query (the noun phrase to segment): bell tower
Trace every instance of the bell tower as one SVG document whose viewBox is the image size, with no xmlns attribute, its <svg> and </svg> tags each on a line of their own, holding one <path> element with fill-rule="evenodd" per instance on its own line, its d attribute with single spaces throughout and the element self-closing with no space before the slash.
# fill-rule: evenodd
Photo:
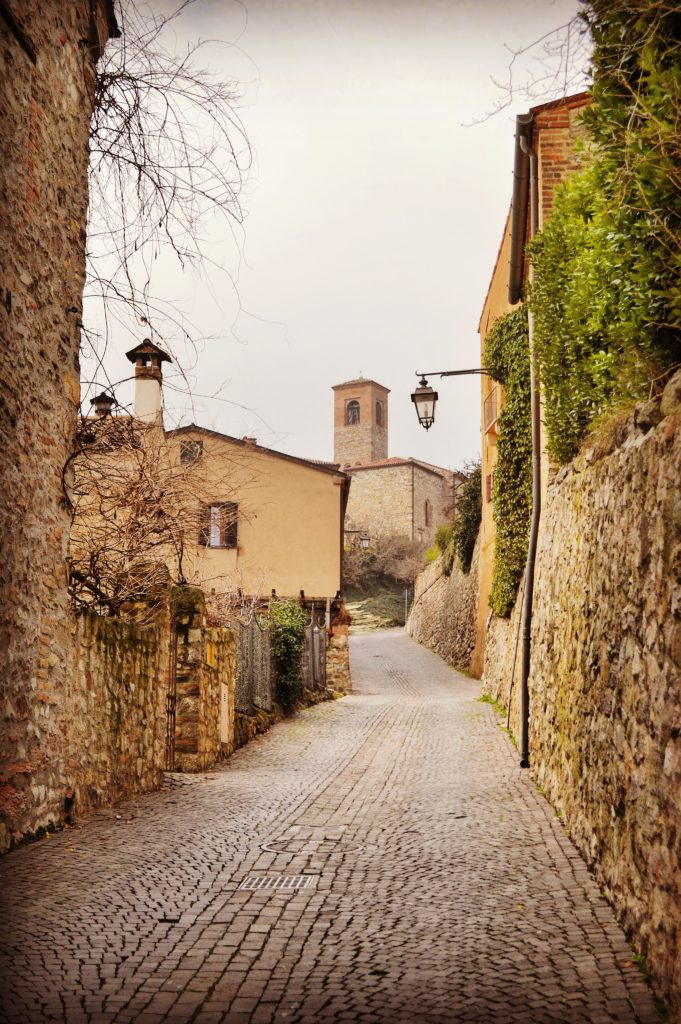
<svg viewBox="0 0 681 1024">
<path fill-rule="evenodd" d="M 369 379 L 360 378 L 334 386 L 334 461 L 342 466 L 359 465 L 383 460 L 388 457 L 388 401 L 389 389 Z"/>
</svg>

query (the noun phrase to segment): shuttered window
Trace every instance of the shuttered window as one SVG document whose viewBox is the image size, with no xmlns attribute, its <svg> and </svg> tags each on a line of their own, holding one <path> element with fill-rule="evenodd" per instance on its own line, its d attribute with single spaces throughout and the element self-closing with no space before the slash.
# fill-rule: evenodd
<svg viewBox="0 0 681 1024">
<path fill-rule="evenodd" d="M 199 543 L 203 546 L 215 548 L 236 548 L 238 535 L 238 504 L 233 502 L 224 502 L 206 505 L 202 507 L 201 525 L 199 532 Z"/>
</svg>

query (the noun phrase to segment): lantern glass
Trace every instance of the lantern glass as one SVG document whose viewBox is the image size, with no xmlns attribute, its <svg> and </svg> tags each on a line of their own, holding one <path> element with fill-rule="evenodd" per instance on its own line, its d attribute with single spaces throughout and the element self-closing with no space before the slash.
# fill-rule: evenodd
<svg viewBox="0 0 681 1024">
<path fill-rule="evenodd" d="M 438 394 L 429 385 L 425 378 L 421 378 L 420 384 L 411 395 L 412 401 L 415 405 L 419 422 L 427 431 L 432 425 L 435 418 L 435 409 L 438 398 Z"/>
</svg>

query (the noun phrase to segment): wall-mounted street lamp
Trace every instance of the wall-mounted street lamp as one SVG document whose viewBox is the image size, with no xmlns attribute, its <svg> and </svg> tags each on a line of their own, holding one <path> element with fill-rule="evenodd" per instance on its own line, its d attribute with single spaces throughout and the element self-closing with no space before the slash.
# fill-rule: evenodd
<svg viewBox="0 0 681 1024">
<path fill-rule="evenodd" d="M 491 375 L 489 371 L 482 368 L 424 373 L 416 372 L 420 379 L 419 384 L 410 397 L 415 406 L 419 422 L 427 431 L 432 425 L 435 418 L 435 409 L 438 398 L 438 394 L 429 385 L 427 378 L 431 376 L 444 377 L 477 374 L 484 374 Z"/>
</svg>

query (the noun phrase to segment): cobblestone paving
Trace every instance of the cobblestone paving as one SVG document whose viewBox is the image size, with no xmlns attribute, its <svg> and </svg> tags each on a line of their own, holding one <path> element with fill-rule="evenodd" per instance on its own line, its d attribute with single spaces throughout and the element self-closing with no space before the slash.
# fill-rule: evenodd
<svg viewBox="0 0 681 1024">
<path fill-rule="evenodd" d="M 13 852 L 0 861 L 0 885 L 6 907 L 0 949 L 3 1024 L 42 1022 L 285 1022 L 493 1022 L 497 1024 L 658 1022 L 650 990 L 631 961 L 631 949 L 561 826 L 518 763 L 492 708 L 476 701 L 480 685 L 453 672 L 436 656 L 393 631 L 352 639 L 354 696 L 307 710 L 237 753 L 223 768 L 183 783 L 173 777 L 167 789 L 101 814 L 83 826 Z M 251 878 L 303 878 L 307 887 L 288 891 L 239 888 Z"/>
</svg>

